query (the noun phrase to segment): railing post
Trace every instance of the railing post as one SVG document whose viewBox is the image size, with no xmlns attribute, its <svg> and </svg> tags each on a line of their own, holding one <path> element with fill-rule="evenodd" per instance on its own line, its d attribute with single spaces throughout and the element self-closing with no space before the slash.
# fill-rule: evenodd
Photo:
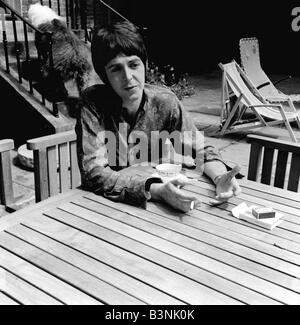
<svg viewBox="0 0 300 325">
<path fill-rule="evenodd" d="M 37 49 L 38 59 L 38 61 L 41 67 L 42 61 L 42 57 L 39 49 Z M 43 92 L 41 92 L 41 100 L 42 104 L 46 105 L 45 104 L 45 95 L 44 97 Z M 40 68 L 40 73 L 42 73 L 41 69 Z"/>
<path fill-rule="evenodd" d="M 48 49 L 49 61 L 49 65 L 50 75 L 53 74 L 54 70 L 53 52 L 52 49 L 52 32 L 47 32 L 48 44 Z M 52 104 L 53 110 L 53 112 L 54 116 L 58 117 L 59 113 L 58 112 L 58 106 L 55 100 L 54 100 Z"/>
<path fill-rule="evenodd" d="M 17 67 L 18 73 L 19 83 L 22 83 L 21 71 L 20 60 L 20 52 L 18 40 L 17 33 L 16 21 L 16 17 L 13 11 L 12 14 L 12 18 L 13 28 L 14 38 L 15 50 L 17 63 Z"/>
<path fill-rule="evenodd" d="M 29 47 L 28 38 L 27 27 L 25 21 L 23 21 L 23 28 L 24 34 L 25 46 L 26 62 L 30 62 L 30 56 Z M 31 95 L 33 92 L 33 88 L 32 79 L 29 73 L 29 91 Z"/>
<path fill-rule="evenodd" d="M 71 22 L 70 24 L 72 29 L 76 28 L 75 27 L 74 22 L 74 0 L 70 0 L 69 6 L 70 18 Z"/>
<path fill-rule="evenodd" d="M 60 17 L 61 14 L 60 1 L 61 0 L 57 0 L 57 12 Z"/>
<path fill-rule="evenodd" d="M 93 16 L 94 28 L 96 24 L 97 9 L 97 3 L 99 3 L 95 0 L 93 0 Z"/>
<path fill-rule="evenodd" d="M 78 23 L 78 19 L 80 11 L 79 4 L 79 0 L 75 0 L 74 8 L 75 14 L 74 12 L 75 18 L 75 29 L 78 29 L 79 27 Z"/>
<path fill-rule="evenodd" d="M 9 73 L 10 73 L 9 61 L 8 50 L 8 46 L 7 41 L 6 32 L 7 31 L 3 30 L 3 43 L 5 56 L 6 68 L 6 72 Z"/>
<path fill-rule="evenodd" d="M 70 13 L 69 4 L 69 0 L 66 0 L 65 3 L 66 20 L 67 26 L 70 27 L 69 15 Z"/>
<path fill-rule="evenodd" d="M 6 67 L 6 72 L 9 73 L 10 73 L 9 62 L 8 51 L 8 47 L 6 33 L 5 15 L 4 7 L 3 9 L 2 6 L 0 12 L 2 28 L 3 44 L 5 57 Z"/>
<path fill-rule="evenodd" d="M 80 0 L 80 13 L 81 27 L 84 31 L 85 41 L 86 43 L 88 39 L 87 24 L 87 10 L 86 1 L 84 0 Z"/>
</svg>

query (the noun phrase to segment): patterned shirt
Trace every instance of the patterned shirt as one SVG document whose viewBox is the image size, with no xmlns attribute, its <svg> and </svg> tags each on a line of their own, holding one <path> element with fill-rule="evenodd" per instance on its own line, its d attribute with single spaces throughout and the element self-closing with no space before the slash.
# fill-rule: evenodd
<svg viewBox="0 0 300 325">
<path fill-rule="evenodd" d="M 128 116 L 127 111 L 123 108 L 121 99 L 114 93 L 112 89 L 104 85 L 95 85 L 89 88 L 83 93 L 80 111 L 76 124 L 78 159 L 82 179 L 82 183 L 85 188 L 110 199 L 136 205 L 144 205 L 150 195 L 145 190 L 145 183 L 149 176 L 139 176 L 134 168 L 126 168 L 142 161 L 161 162 L 166 153 L 166 148 L 157 137 L 163 131 L 176 136 L 180 135 L 180 149 L 177 141 L 171 140 L 176 151 L 188 149 L 193 157 L 202 157 L 202 163 L 215 160 L 223 161 L 214 147 L 204 147 L 202 134 L 197 130 L 192 120 L 183 107 L 176 95 L 167 88 L 146 84 L 141 104 L 134 118 Z"/>
</svg>

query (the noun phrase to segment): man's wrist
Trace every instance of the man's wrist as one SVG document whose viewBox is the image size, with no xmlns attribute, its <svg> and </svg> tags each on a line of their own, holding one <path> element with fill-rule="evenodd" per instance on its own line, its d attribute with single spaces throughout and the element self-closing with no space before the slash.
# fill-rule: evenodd
<svg viewBox="0 0 300 325">
<path fill-rule="evenodd" d="M 158 185 L 162 183 L 163 183 L 162 179 L 158 177 L 151 177 L 147 179 L 145 183 L 145 191 L 147 195 L 147 198 L 148 200 L 153 199 L 157 199 L 156 197 L 158 196 L 156 192 L 157 192 L 156 189 L 158 187 L 153 185 Z"/>
<path fill-rule="evenodd" d="M 217 176 L 213 179 L 214 184 L 217 185 L 219 181 L 223 174 L 221 174 Z"/>
<path fill-rule="evenodd" d="M 217 184 L 221 176 L 227 172 L 226 165 L 225 167 L 224 163 L 218 160 L 214 160 L 216 161 L 210 161 L 205 163 L 204 168 L 204 173 L 215 183 L 213 184 Z"/>
<path fill-rule="evenodd" d="M 159 192 L 160 194 L 160 189 L 162 185 L 162 183 L 154 183 L 152 184 L 151 184 L 150 188 L 150 192 L 151 198 L 152 200 L 159 201 L 161 198 Z"/>
</svg>

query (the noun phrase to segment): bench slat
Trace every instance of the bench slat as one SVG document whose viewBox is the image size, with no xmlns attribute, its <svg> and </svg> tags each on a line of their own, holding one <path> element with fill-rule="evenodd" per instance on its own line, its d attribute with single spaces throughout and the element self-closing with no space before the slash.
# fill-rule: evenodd
<svg viewBox="0 0 300 325">
<path fill-rule="evenodd" d="M 81 184 L 81 178 L 79 169 L 78 165 L 77 154 L 77 146 L 75 141 L 74 141 L 70 143 L 70 160 L 71 178 L 71 188 L 73 189 L 77 187 Z"/>
<path fill-rule="evenodd" d="M 69 183 L 68 166 L 69 162 L 68 149 L 68 143 L 58 144 L 59 163 L 59 167 L 60 185 L 60 192 L 62 192 L 62 193 L 70 189 Z"/>
<path fill-rule="evenodd" d="M 276 168 L 274 184 L 275 187 L 283 188 L 286 174 L 287 163 L 288 157 L 288 152 L 283 151 L 279 150 L 281 151 L 278 151 L 277 161 Z"/>
<path fill-rule="evenodd" d="M 47 152 L 48 158 L 48 169 L 49 189 L 49 195 L 52 196 L 58 194 L 59 192 L 58 176 L 57 169 L 57 150 L 56 146 L 51 146 L 53 147 L 48 148 Z"/>
</svg>

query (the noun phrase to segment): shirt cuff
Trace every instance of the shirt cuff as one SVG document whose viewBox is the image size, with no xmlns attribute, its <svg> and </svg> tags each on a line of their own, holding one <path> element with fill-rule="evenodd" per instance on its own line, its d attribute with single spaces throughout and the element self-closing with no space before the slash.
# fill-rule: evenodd
<svg viewBox="0 0 300 325">
<path fill-rule="evenodd" d="M 163 183 L 162 179 L 158 177 L 150 177 L 146 180 L 145 185 L 145 191 L 147 200 L 149 201 L 151 198 L 150 188 L 153 183 Z"/>
<path fill-rule="evenodd" d="M 229 171 L 232 169 L 225 161 L 224 161 L 216 148 L 212 146 L 206 146 L 205 148 L 204 163 L 208 163 L 214 161 L 219 161 L 224 164 L 228 172 Z M 238 179 L 240 179 L 244 177 L 244 175 L 240 173 L 238 173 L 235 177 Z M 215 181 L 214 179 L 214 183 L 216 183 Z"/>
</svg>

